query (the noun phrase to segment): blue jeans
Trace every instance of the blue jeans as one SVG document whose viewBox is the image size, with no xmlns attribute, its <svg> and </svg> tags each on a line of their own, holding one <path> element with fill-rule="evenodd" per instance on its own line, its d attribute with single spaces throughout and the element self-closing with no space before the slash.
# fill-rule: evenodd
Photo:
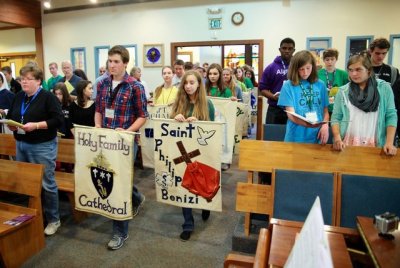
<svg viewBox="0 0 400 268">
<path fill-rule="evenodd" d="M 129 221 L 130 220 L 117 221 L 119 220 L 113 220 L 113 235 L 123 236 L 124 237 L 128 235 Z M 132 205 L 135 206 L 139 205 L 142 199 L 142 195 L 135 186 L 133 186 L 132 195 Z M 136 159 L 138 146 L 136 142 L 134 142 L 134 150 L 133 165 Z"/>
<path fill-rule="evenodd" d="M 44 214 L 48 223 L 58 222 L 60 218 L 59 213 L 59 205 L 58 190 L 54 175 L 55 171 L 57 151 L 57 139 L 55 138 L 46 142 L 35 144 L 29 143 L 22 141 L 17 141 L 16 144 L 17 149 L 16 156 L 16 161 L 35 163 L 44 165 L 44 172 L 42 181 L 43 193 L 43 200 Z"/>
<path fill-rule="evenodd" d="M 184 218 L 184 222 L 182 225 L 183 231 L 188 231 L 192 232 L 194 229 L 194 219 L 192 213 L 192 208 L 188 208 L 182 207 L 182 213 Z"/>
</svg>

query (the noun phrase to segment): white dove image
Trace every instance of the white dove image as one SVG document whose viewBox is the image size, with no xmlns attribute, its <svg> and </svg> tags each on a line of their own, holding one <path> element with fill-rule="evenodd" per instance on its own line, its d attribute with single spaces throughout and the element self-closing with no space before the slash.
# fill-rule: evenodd
<svg viewBox="0 0 400 268">
<path fill-rule="evenodd" d="M 208 131 L 204 131 L 201 127 L 197 126 L 198 132 L 200 137 L 198 138 L 197 139 L 197 140 L 199 144 L 204 146 L 208 144 L 206 140 L 210 138 L 214 135 L 216 131 L 214 130 Z"/>
</svg>

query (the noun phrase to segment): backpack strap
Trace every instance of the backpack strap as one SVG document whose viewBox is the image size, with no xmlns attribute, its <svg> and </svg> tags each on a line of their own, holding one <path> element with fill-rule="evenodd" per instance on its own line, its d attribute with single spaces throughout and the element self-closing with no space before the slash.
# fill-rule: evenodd
<svg viewBox="0 0 400 268">
<path fill-rule="evenodd" d="M 397 68 L 390 65 L 389 65 L 391 69 L 391 79 L 390 83 L 392 87 L 393 86 L 397 79 L 398 70 Z"/>
</svg>

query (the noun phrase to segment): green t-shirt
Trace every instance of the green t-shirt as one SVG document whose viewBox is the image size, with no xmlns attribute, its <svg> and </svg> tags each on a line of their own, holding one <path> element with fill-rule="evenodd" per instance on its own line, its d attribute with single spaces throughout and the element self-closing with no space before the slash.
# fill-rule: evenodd
<svg viewBox="0 0 400 268">
<path fill-rule="evenodd" d="M 253 83 L 252 83 L 250 78 L 246 77 L 244 79 L 244 83 L 246 87 L 246 88 L 251 89 L 255 88 L 254 87 Z"/>
<path fill-rule="evenodd" d="M 325 85 L 329 91 L 330 103 L 328 107 L 329 112 L 333 112 L 333 104 L 334 98 L 338 91 L 339 87 L 343 86 L 349 82 L 348 77 L 348 73 L 345 71 L 340 69 L 336 69 L 335 72 L 331 73 L 327 72 L 325 68 L 322 69 L 318 71 L 318 76 L 325 84 Z M 329 86 L 331 86 L 331 89 L 329 89 Z"/>
<path fill-rule="evenodd" d="M 207 101 L 209 114 L 210 120 L 210 121 L 214 121 L 215 119 L 215 109 L 213 104 L 211 100 L 208 99 Z M 192 104 L 190 104 L 189 117 L 192 116 L 194 107 L 194 104 L 190 103 Z"/>
<path fill-rule="evenodd" d="M 46 81 L 44 79 L 42 82 L 42 88 L 47 91 L 49 91 L 49 89 Z"/>
<path fill-rule="evenodd" d="M 232 95 L 232 93 L 230 89 L 229 88 L 225 88 L 224 92 L 220 93 L 222 92 L 218 90 L 218 87 L 211 87 L 210 90 L 210 96 L 217 97 L 226 98 L 230 98 Z"/>
<path fill-rule="evenodd" d="M 57 82 L 59 82 L 63 77 L 61 75 L 57 75 L 59 76 L 49 78 L 47 81 L 47 85 L 49 90 L 52 90 Z"/>
</svg>

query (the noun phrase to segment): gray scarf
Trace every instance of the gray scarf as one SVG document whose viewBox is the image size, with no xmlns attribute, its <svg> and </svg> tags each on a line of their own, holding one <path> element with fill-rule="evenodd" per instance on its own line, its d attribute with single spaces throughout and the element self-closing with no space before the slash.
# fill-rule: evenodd
<svg viewBox="0 0 400 268">
<path fill-rule="evenodd" d="M 363 90 L 360 89 L 359 85 L 353 82 L 350 82 L 349 99 L 352 104 L 361 110 L 365 112 L 373 112 L 377 111 L 379 104 L 380 96 L 377 87 L 377 82 L 374 76 L 371 76 L 368 80 L 365 89 Z"/>
</svg>

